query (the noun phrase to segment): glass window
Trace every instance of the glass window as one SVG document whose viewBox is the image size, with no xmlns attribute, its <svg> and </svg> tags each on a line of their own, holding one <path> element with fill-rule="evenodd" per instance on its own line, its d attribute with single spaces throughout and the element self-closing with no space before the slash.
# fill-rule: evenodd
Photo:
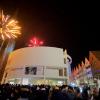
<svg viewBox="0 0 100 100">
<path fill-rule="evenodd" d="M 67 76 L 67 72 L 65 67 L 64 70 L 64 76 Z"/>
<path fill-rule="evenodd" d="M 66 58 L 64 58 L 64 64 L 66 64 Z"/>
<path fill-rule="evenodd" d="M 59 69 L 59 76 L 63 76 L 63 70 L 61 69 Z"/>
</svg>

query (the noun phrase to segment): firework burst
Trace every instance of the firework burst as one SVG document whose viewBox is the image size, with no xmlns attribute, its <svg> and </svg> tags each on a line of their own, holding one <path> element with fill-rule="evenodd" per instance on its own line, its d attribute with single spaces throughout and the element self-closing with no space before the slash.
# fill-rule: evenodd
<svg viewBox="0 0 100 100">
<path fill-rule="evenodd" d="M 1 12 L 0 10 L 0 38 L 4 40 L 8 38 L 11 39 L 11 38 L 14 39 L 18 37 L 18 35 L 22 34 L 21 33 L 21 28 L 18 24 L 18 21 L 14 20 L 16 19 L 9 18 L 11 17 L 7 15 L 6 17 L 3 13 L 3 9 Z"/>
<path fill-rule="evenodd" d="M 35 37 L 33 37 L 33 38 L 29 40 L 28 47 L 34 47 L 41 46 L 45 43 L 44 42 Z"/>
</svg>

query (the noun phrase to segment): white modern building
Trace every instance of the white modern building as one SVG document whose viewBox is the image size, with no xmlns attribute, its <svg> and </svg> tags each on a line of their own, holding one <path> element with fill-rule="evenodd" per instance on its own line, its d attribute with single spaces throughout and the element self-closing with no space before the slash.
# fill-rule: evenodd
<svg viewBox="0 0 100 100">
<path fill-rule="evenodd" d="M 12 52 L 9 57 L 8 60 L 3 77 L 2 82 L 3 83 L 20 84 L 42 84 L 59 85 L 68 83 L 69 79 L 69 75 L 68 72 L 70 69 L 70 65 L 72 61 L 71 57 L 67 54 L 66 49 L 65 51 L 61 48 L 51 47 L 42 46 L 38 47 L 28 47 L 19 49 Z"/>
</svg>

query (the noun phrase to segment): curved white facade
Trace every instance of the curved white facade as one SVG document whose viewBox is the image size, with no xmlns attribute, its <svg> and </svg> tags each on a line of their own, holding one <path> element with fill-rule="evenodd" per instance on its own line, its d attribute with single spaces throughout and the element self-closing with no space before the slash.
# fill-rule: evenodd
<svg viewBox="0 0 100 100">
<path fill-rule="evenodd" d="M 63 49 L 59 48 L 51 47 L 25 47 L 27 48 L 23 48 L 13 51 L 10 55 L 8 59 L 8 61 L 6 67 L 4 76 L 3 81 L 7 82 L 10 80 L 8 79 L 12 79 L 16 78 L 22 80 L 18 83 L 22 84 L 23 78 L 25 79 L 26 78 L 31 80 L 32 82 L 32 78 L 40 80 L 38 79 L 49 79 L 64 80 L 66 81 L 67 80 L 67 76 L 63 74 L 66 73 L 63 71 L 67 69 L 67 68 L 70 64 L 69 60 L 68 59 L 70 59 L 71 59 L 67 53 L 65 54 L 67 55 L 64 54 Z M 28 70 L 33 70 L 31 71 L 35 70 L 36 71 L 35 74 L 31 73 L 25 73 L 27 66 L 28 68 Z M 59 70 L 62 70 L 62 75 L 60 76 L 59 74 Z M 66 60 L 66 64 L 64 63 L 64 59 Z M 67 56 L 68 58 L 67 60 Z M 30 83 L 29 81 L 28 83 Z"/>
</svg>

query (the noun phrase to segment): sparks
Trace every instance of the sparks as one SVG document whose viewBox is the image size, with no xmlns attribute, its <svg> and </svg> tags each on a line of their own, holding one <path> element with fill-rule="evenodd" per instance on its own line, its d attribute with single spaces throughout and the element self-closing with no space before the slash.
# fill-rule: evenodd
<svg viewBox="0 0 100 100">
<path fill-rule="evenodd" d="M 39 40 L 38 38 L 34 37 L 31 39 L 30 40 L 28 46 L 30 47 L 34 47 L 41 46 L 45 43 L 44 42 Z"/>
<path fill-rule="evenodd" d="M 10 16 L 7 15 L 7 16 L 3 14 L 3 10 L 1 11 L 0 12 L 0 38 L 4 40 L 5 39 L 10 38 L 8 39 L 13 38 L 14 39 L 18 37 L 19 34 L 20 36 L 21 32 L 21 28 L 18 24 L 18 21 L 14 20 L 16 19 L 11 19 Z"/>
</svg>

